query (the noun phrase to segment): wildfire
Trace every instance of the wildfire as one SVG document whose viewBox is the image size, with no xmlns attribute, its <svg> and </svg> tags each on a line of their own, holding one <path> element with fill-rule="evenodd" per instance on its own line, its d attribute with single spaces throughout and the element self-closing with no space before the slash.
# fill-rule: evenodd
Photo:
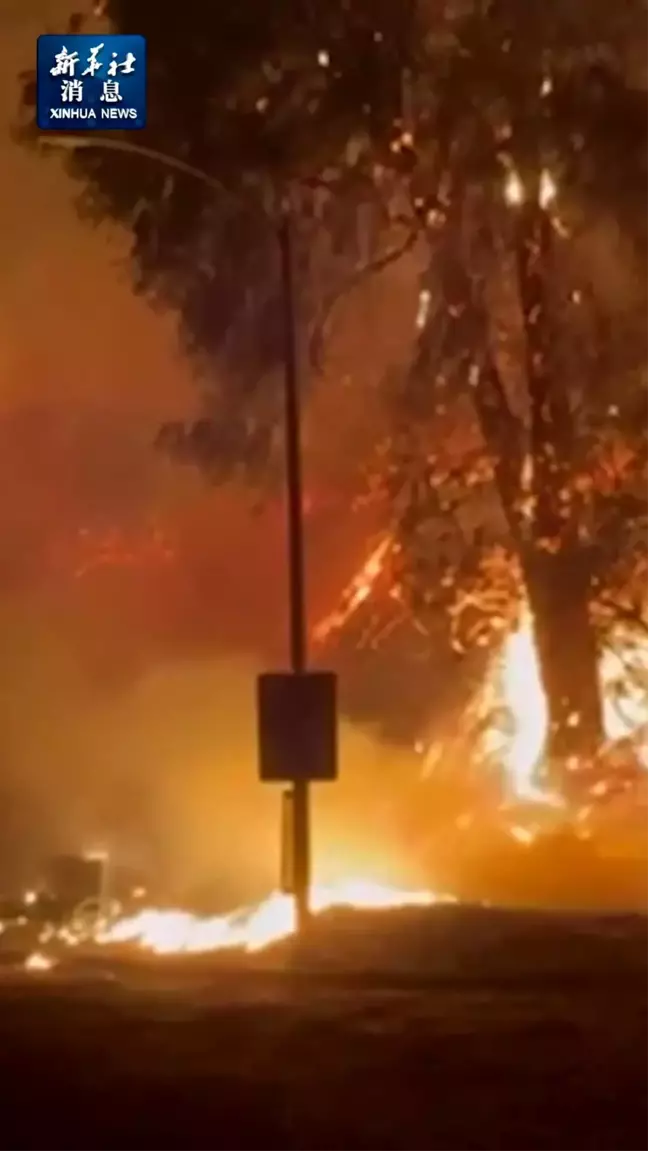
<svg viewBox="0 0 648 1151">
<path fill-rule="evenodd" d="M 561 805 L 561 797 L 546 791 L 537 784 L 537 776 L 542 766 L 547 739 L 548 711 L 533 634 L 532 616 L 527 607 L 523 613 L 517 629 L 509 633 L 487 679 L 484 707 L 493 706 L 498 699 L 511 721 L 507 731 L 494 724 L 486 733 L 487 752 L 498 755 L 505 770 L 510 789 L 518 799 Z M 648 638 L 626 629 L 618 629 L 601 655 L 600 667 L 605 735 L 612 745 L 627 738 L 634 741 L 640 762 L 648 766 Z"/>
<path fill-rule="evenodd" d="M 203 918 L 184 911 L 145 909 L 130 917 L 121 919 L 98 934 L 96 941 L 101 944 L 133 944 L 159 955 L 179 953 L 203 953 L 225 950 L 238 950 L 253 953 L 292 935 L 295 930 L 294 902 L 291 896 L 275 891 L 259 904 L 223 915 Z M 311 909 L 316 914 L 336 908 L 354 908 L 360 910 L 384 910 L 392 908 L 425 907 L 440 902 L 451 902 L 451 897 L 438 895 L 425 891 L 407 891 L 361 879 L 351 879 L 332 886 L 315 885 L 311 893 Z"/>
<path fill-rule="evenodd" d="M 295 934 L 295 908 L 292 896 L 275 891 L 258 904 L 208 918 L 185 911 L 143 908 L 132 915 L 99 920 L 82 937 L 69 925 L 52 934 L 51 928 L 38 942 L 66 949 L 84 941 L 99 946 L 128 945 L 157 956 L 234 951 L 252 954 Z M 509 633 L 487 674 L 481 701 L 484 714 L 508 712 L 508 722 L 493 721 L 486 731 L 486 749 L 503 768 L 510 798 L 525 804 L 562 808 L 567 806 L 562 797 L 543 788 L 538 781 L 545 751 L 548 722 L 547 700 L 543 691 L 530 611 L 524 610 L 517 628 Z M 645 689 L 648 664 L 648 638 L 639 642 L 634 634 L 619 633 L 602 658 L 601 669 L 607 734 L 611 740 L 646 733 Z M 334 909 L 381 910 L 412 907 L 426 907 L 455 901 L 453 897 L 428 890 L 408 890 L 363 878 L 349 878 L 333 884 L 314 884 L 311 893 L 311 908 L 315 915 Z M 538 828 L 522 822 L 511 807 L 510 837 L 524 850 L 532 847 L 539 833 Z M 33 972 L 48 972 L 57 962 L 50 955 L 38 950 L 28 957 L 24 967 Z M 357 581 L 354 589 L 369 585 L 370 590 L 379 570 L 373 566 L 362 584 Z M 636 677 L 627 677 L 628 660 L 636 670 Z M 595 796 L 601 781 L 590 789 Z M 645 760 L 648 764 L 648 750 L 644 747 Z"/>
<path fill-rule="evenodd" d="M 527 608 L 523 614 L 517 630 L 510 632 L 486 684 L 484 704 L 486 709 L 494 705 L 498 700 L 510 717 L 510 731 L 503 731 L 501 726 L 494 724 L 487 729 L 484 749 L 488 755 L 497 755 L 505 768 L 508 788 L 517 799 L 560 806 L 560 798 L 538 786 L 535 779 L 537 770 L 541 764 L 546 742 L 548 723 L 548 707 L 540 676 L 540 671 L 533 636 L 531 615 Z"/>
<path fill-rule="evenodd" d="M 99 913 L 92 926 L 74 917 L 59 929 L 45 925 L 39 936 L 40 949 L 30 953 L 22 963 L 25 970 L 36 973 L 52 971 L 66 951 L 84 945 L 94 947 L 127 945 L 158 956 L 203 954 L 227 951 L 252 954 L 292 936 L 296 930 L 294 901 L 291 895 L 274 892 L 257 904 L 240 908 L 226 914 L 208 917 L 177 909 L 167 910 L 147 907 L 130 916 L 121 916 L 113 906 L 107 914 Z M 364 878 L 351 878 L 335 884 L 315 884 L 311 890 L 311 910 L 314 916 L 333 909 L 354 909 L 360 911 L 380 911 L 392 909 L 421 908 L 456 902 L 453 897 L 424 890 L 409 890 Z"/>
<path fill-rule="evenodd" d="M 491 661 L 478 701 L 478 711 L 486 723 L 483 751 L 502 768 L 508 799 L 557 809 L 568 807 L 563 797 L 544 788 L 539 781 L 545 755 L 549 716 L 534 638 L 532 613 L 527 606 Z M 275 891 L 260 903 L 208 918 L 185 911 L 142 908 L 134 914 L 96 921 L 82 939 L 98 946 L 127 945 L 158 955 L 211 953 L 225 950 L 254 953 L 295 934 L 295 902 L 290 895 Z M 630 738 L 639 748 L 643 763 L 648 768 L 648 634 L 617 628 L 601 657 L 600 669 L 606 734 L 612 744 Z M 311 908 L 315 915 L 334 909 L 380 910 L 427 906 L 454 901 L 453 897 L 423 890 L 408 890 L 363 878 L 348 878 L 334 884 L 314 884 L 311 893 Z M 387 566 L 393 543 L 388 537 L 377 545 L 344 593 L 340 608 L 321 623 L 315 634 L 320 642 L 342 625 L 374 591 Z M 519 810 L 507 830 L 522 850 L 532 847 L 540 831 L 520 820 Z M 82 940 L 77 930 L 69 925 L 40 939 L 41 945 L 76 946 Z M 35 972 L 51 970 L 57 960 L 38 950 L 28 957 L 24 967 Z M 592 795 L 600 794 L 600 781 L 591 788 Z"/>
<path fill-rule="evenodd" d="M 528 605 L 523 608 L 517 627 L 509 632 L 489 667 L 475 709 L 485 731 L 481 750 L 491 762 L 496 761 L 504 775 L 504 789 L 508 798 L 525 803 L 540 804 L 558 809 L 567 806 L 562 796 L 542 786 L 539 781 L 546 749 L 549 717 L 533 632 L 533 618 Z M 611 745 L 627 739 L 632 739 L 639 761 L 648 769 L 648 632 L 619 625 L 601 654 L 600 669 L 605 734 Z M 378 544 L 344 591 L 339 609 L 328 616 L 316 630 L 315 639 L 322 642 L 334 631 L 342 627 L 375 590 L 381 577 L 386 574 L 387 563 L 393 548 L 393 540 L 388 536 Z M 434 745 L 425 757 L 424 778 L 439 749 Z"/>
<path fill-rule="evenodd" d="M 387 559 L 393 548 L 393 539 L 389 536 L 383 538 L 373 549 L 365 562 L 344 590 L 340 600 L 340 606 L 321 621 L 314 630 L 314 638 L 316 642 L 324 642 L 332 632 L 340 630 L 360 606 L 368 599 L 380 577 L 384 574 Z"/>
</svg>

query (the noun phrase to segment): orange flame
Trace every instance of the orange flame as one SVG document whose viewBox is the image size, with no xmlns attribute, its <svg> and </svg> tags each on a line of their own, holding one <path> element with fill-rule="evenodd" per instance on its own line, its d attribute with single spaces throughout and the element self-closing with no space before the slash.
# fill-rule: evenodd
<svg viewBox="0 0 648 1151">
<path fill-rule="evenodd" d="M 315 627 L 313 635 L 316 642 L 324 642 L 333 632 L 341 629 L 358 609 L 371 595 L 379 579 L 384 573 L 387 559 L 393 546 L 392 537 L 384 537 L 373 549 L 365 562 L 342 593 L 339 607 L 328 615 Z"/>
<path fill-rule="evenodd" d="M 130 917 L 119 920 L 98 935 L 97 942 L 104 944 L 131 943 L 157 954 L 186 953 L 201 953 L 229 949 L 243 950 L 251 953 L 292 935 L 295 930 L 295 911 L 293 897 L 275 891 L 259 904 L 224 915 L 204 918 L 176 910 L 145 909 Z M 311 893 L 311 908 L 315 915 L 332 908 L 352 908 L 368 910 L 380 910 L 399 907 L 430 906 L 438 902 L 451 900 L 427 891 L 408 891 L 358 878 L 328 886 L 315 884 Z"/>
</svg>

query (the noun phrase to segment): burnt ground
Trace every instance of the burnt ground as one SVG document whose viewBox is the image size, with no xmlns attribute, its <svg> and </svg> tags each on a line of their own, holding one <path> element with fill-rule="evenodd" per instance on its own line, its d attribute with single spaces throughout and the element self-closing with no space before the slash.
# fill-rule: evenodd
<svg viewBox="0 0 648 1151">
<path fill-rule="evenodd" d="M 648 1147 L 646 1093 L 648 1078 L 646 922 L 638 917 L 593 920 L 439 909 L 423 913 L 344 916 L 317 926 L 311 944 L 296 954 L 280 948 L 255 961 L 202 959 L 152 961 L 105 954 L 65 960 L 53 972 L 27 977 L 9 955 L 0 976 L 1 1146 L 18 1149 L 180 1148 L 335 1149 L 534 1149 L 642 1151 Z"/>
</svg>

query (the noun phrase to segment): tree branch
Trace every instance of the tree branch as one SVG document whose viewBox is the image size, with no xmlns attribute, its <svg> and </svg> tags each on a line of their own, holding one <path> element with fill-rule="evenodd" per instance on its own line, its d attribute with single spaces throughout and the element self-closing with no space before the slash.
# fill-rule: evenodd
<svg viewBox="0 0 648 1151">
<path fill-rule="evenodd" d="M 409 220 L 410 231 L 403 241 L 389 249 L 381 255 L 356 268 L 340 287 L 330 294 L 321 307 L 319 315 L 314 324 L 309 341 L 309 352 L 311 363 L 316 371 L 321 372 L 323 368 L 323 349 L 329 333 L 333 314 L 339 303 L 364 281 L 368 277 L 378 274 L 407 254 L 415 246 L 420 234 L 420 228 L 417 222 Z"/>
</svg>

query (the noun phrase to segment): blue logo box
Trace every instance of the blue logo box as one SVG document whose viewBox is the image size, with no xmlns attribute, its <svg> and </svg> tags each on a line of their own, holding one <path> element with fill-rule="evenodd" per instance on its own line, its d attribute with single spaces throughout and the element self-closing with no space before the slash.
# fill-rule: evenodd
<svg viewBox="0 0 648 1151">
<path fill-rule="evenodd" d="M 146 40 L 140 35 L 96 35 L 41 35 L 37 42 L 37 123 L 40 130 L 71 131 L 141 129 L 146 126 Z"/>
</svg>

